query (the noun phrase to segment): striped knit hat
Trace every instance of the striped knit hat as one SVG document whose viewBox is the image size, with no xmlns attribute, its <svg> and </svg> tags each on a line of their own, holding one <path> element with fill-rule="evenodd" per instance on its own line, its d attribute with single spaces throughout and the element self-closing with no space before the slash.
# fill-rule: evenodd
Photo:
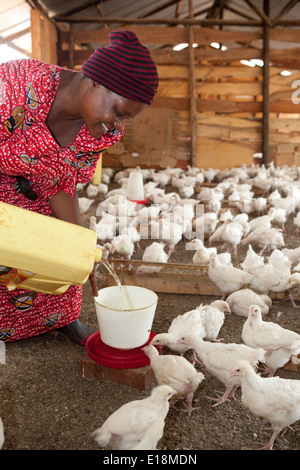
<svg viewBox="0 0 300 470">
<path fill-rule="evenodd" d="M 122 96 L 135 101 L 151 104 L 157 91 L 158 83 L 158 76 L 156 67 L 147 48 L 142 45 L 134 33 L 129 31 L 114 31 L 109 34 L 110 45 L 106 47 L 99 47 L 94 52 L 83 64 L 81 70 L 83 74 L 99 83 L 110 90 Z"/>
</svg>

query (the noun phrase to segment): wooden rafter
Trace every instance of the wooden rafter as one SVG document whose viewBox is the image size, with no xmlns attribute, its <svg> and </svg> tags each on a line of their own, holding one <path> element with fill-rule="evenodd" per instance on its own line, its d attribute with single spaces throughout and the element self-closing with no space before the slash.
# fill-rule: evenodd
<svg viewBox="0 0 300 470">
<path fill-rule="evenodd" d="M 276 16 L 276 17 L 272 19 L 272 25 L 273 27 L 276 26 L 276 25 L 280 19 L 281 18 L 297 4 L 299 0 L 289 0 L 288 2 Z"/>
<path fill-rule="evenodd" d="M 226 10 L 230 11 L 235 14 L 241 17 L 251 21 L 256 20 L 251 15 L 239 10 L 238 9 L 231 6 L 227 4 L 226 3 L 225 8 Z"/>
<path fill-rule="evenodd" d="M 142 15 L 137 16 L 140 18 L 145 18 L 158 12 L 160 12 L 166 8 L 171 6 L 175 4 L 178 4 L 178 0 L 169 0 L 167 1 L 166 1 L 161 5 L 158 7 L 152 8 Z"/>
<path fill-rule="evenodd" d="M 268 26 L 271 26 L 271 21 L 268 15 L 266 15 L 264 11 L 256 5 L 256 3 L 252 0 L 245 0 L 245 1 L 256 13 Z"/>
<path fill-rule="evenodd" d="M 88 17 L 79 19 L 60 16 L 56 17 L 56 22 L 83 23 L 104 23 L 111 24 L 115 23 L 124 24 L 158 25 L 156 24 L 168 25 L 205 25 L 209 26 L 216 25 L 262 27 L 263 26 L 263 22 L 259 20 L 248 21 L 238 20 L 222 20 L 213 18 L 195 19 L 186 18 L 182 19 L 142 18 L 107 17 Z M 300 25 L 300 20 L 297 21 Z"/>
<path fill-rule="evenodd" d="M 269 125 L 270 103 L 270 78 L 269 74 L 270 54 L 270 29 L 268 25 L 265 25 L 263 29 L 263 60 L 264 64 L 263 69 L 263 106 L 262 129 L 262 144 L 263 162 L 266 166 L 269 162 Z M 269 9 L 270 7 L 269 0 L 264 0 L 264 10 L 265 14 L 269 15 Z"/>
<path fill-rule="evenodd" d="M 60 13 L 60 15 L 67 16 L 83 11 L 83 10 L 95 5 L 99 4 L 99 0 L 89 0 L 82 3 L 82 4 L 76 7 L 70 8 Z M 56 15 L 52 17 L 55 21 L 57 15 Z"/>
</svg>

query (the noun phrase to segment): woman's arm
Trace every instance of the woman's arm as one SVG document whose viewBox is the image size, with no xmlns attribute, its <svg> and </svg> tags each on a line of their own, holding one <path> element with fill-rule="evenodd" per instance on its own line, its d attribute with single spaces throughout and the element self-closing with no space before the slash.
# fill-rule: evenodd
<svg viewBox="0 0 300 470">
<path fill-rule="evenodd" d="M 56 218 L 61 220 L 79 225 L 81 225 L 81 221 L 79 209 L 78 198 L 77 191 L 75 190 L 74 196 L 70 196 L 70 195 L 61 190 L 60 190 L 49 200 L 49 204 L 53 213 Z"/>
</svg>

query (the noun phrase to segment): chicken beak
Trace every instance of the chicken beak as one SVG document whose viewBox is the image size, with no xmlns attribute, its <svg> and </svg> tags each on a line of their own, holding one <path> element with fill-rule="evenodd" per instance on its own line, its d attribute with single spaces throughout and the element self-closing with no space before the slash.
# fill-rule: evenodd
<svg viewBox="0 0 300 470">
<path fill-rule="evenodd" d="M 236 374 L 234 370 L 232 369 L 231 369 L 228 374 L 227 377 L 228 378 L 230 378 L 236 376 Z"/>
<path fill-rule="evenodd" d="M 249 311 L 249 315 L 252 316 L 254 315 L 254 306 L 250 306 Z"/>
</svg>

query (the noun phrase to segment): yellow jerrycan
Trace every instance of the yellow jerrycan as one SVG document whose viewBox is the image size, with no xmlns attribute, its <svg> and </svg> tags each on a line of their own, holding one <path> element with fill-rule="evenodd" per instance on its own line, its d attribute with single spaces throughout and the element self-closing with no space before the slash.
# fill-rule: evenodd
<svg viewBox="0 0 300 470">
<path fill-rule="evenodd" d="M 93 185 L 97 186 L 101 183 L 102 175 L 102 154 L 101 154 L 97 163 L 95 172 L 93 178 L 91 182 Z"/>
<path fill-rule="evenodd" d="M 95 231 L 83 227 L 2 202 L 0 202 L 0 285 L 5 285 L 9 291 L 19 288 L 39 292 L 54 294 L 62 294 L 72 285 L 83 285 L 87 280 L 95 264 L 101 260 L 102 252 L 97 246 L 97 236 Z"/>
</svg>

